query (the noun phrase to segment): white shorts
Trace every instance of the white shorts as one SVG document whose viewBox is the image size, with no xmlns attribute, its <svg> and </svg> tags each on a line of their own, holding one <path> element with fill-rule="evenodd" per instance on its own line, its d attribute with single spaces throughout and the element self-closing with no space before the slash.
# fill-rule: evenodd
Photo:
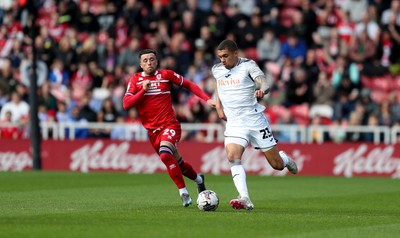
<svg viewBox="0 0 400 238">
<path fill-rule="evenodd" d="M 259 149 L 264 152 L 268 150 L 277 144 L 272 132 L 271 128 L 267 120 L 263 114 L 261 116 L 265 119 L 261 121 L 259 116 L 257 119 L 257 126 L 246 126 L 247 122 L 251 122 L 251 120 L 255 118 L 247 118 L 246 123 L 241 124 L 237 123 L 228 123 L 224 134 L 225 136 L 225 146 L 232 143 L 234 144 L 238 144 L 246 148 L 247 148 L 250 142 L 255 149 Z"/>
</svg>

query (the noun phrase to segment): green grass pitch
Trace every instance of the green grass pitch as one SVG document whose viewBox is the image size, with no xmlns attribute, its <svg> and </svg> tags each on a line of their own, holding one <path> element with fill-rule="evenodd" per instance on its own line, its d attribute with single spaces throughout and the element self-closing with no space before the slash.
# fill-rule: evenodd
<svg viewBox="0 0 400 238">
<path fill-rule="evenodd" d="M 195 204 L 187 208 L 182 207 L 178 192 L 167 174 L 140 174 L 110 173 L 36 172 L 0 172 L 0 237 L 145 237 L 230 237 L 243 237 L 247 238 L 262 237 L 400 237 L 400 181 L 395 179 L 381 178 L 306 177 L 302 176 L 276 177 L 268 177 L 248 175 L 248 183 L 255 209 L 251 211 L 236 211 L 229 207 L 229 200 L 238 196 L 229 175 L 206 175 L 206 183 L 208 188 L 217 192 L 220 198 L 219 208 L 214 212 L 200 212 Z M 197 196 L 194 182 L 186 180 L 194 202 Z"/>
</svg>

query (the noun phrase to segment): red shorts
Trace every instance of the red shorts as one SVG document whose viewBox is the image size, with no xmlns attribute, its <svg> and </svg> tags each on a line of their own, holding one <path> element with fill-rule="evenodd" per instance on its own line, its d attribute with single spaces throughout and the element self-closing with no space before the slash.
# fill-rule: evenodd
<svg viewBox="0 0 400 238">
<path fill-rule="evenodd" d="M 170 143 L 176 147 L 181 137 L 181 126 L 179 122 L 177 121 L 172 121 L 172 122 L 162 128 L 153 130 L 148 130 L 148 133 L 150 141 L 153 147 L 157 153 L 158 153 L 160 146 L 161 141 L 165 141 Z"/>
</svg>

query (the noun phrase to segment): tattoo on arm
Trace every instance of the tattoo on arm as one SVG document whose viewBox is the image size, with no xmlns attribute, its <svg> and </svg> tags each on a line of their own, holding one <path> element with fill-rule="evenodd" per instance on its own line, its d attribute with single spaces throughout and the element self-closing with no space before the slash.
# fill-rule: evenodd
<svg viewBox="0 0 400 238">
<path fill-rule="evenodd" d="M 255 79 L 256 85 L 256 87 L 260 90 L 264 91 L 266 95 L 270 90 L 271 84 L 272 84 L 272 80 L 271 75 L 267 74 L 266 76 L 264 75 L 257 76 Z"/>
</svg>

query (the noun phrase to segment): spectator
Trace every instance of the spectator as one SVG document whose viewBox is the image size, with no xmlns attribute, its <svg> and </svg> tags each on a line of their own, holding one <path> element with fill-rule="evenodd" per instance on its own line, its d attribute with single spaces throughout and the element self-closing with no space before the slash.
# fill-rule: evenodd
<svg viewBox="0 0 400 238">
<path fill-rule="evenodd" d="M 376 44 L 379 42 L 381 31 L 379 26 L 377 22 L 372 19 L 371 18 L 369 14 L 370 13 L 365 12 L 363 15 L 362 20 L 357 24 L 356 25 L 355 32 L 356 30 L 356 36 L 358 36 L 363 33 L 365 30 L 369 38 L 370 39 Z"/>
<path fill-rule="evenodd" d="M 88 0 L 84 0 L 83 2 L 82 0 L 79 6 L 79 10 L 77 15 L 77 19 L 76 26 L 79 32 L 90 34 L 91 33 L 95 33 L 99 30 L 99 26 L 97 17 L 92 13 L 89 10 L 90 4 Z"/>
<path fill-rule="evenodd" d="M 47 111 L 48 110 L 52 110 L 57 111 L 57 100 L 53 94 L 51 92 L 51 87 L 49 82 L 45 82 L 39 90 L 38 95 L 38 102 L 39 106 L 41 104 L 45 106 L 46 108 L 46 113 Z"/>
<path fill-rule="evenodd" d="M 87 129 L 87 122 L 88 122 L 85 118 L 81 116 L 80 112 L 81 112 L 79 107 L 74 107 L 72 110 L 71 115 L 68 120 L 68 122 L 72 123 L 77 124 L 78 128 L 75 128 L 73 132 L 70 132 L 68 128 L 67 127 L 66 132 L 67 138 L 71 138 L 71 137 L 70 133 L 74 133 L 73 136 L 76 139 L 85 139 L 89 137 L 89 129 Z"/>
<path fill-rule="evenodd" d="M 310 84 L 307 78 L 306 72 L 301 68 L 299 68 L 294 71 L 293 75 L 290 79 L 286 86 L 286 99 L 285 106 L 289 107 L 293 105 L 297 105 L 305 103 L 310 103 L 311 101 L 312 90 L 311 89 Z"/>
<path fill-rule="evenodd" d="M 363 17 L 363 14 L 367 12 L 368 6 L 368 0 L 348 0 L 343 4 L 342 8 L 345 12 L 346 11 L 350 13 L 350 19 L 351 21 L 356 23 L 360 22 Z"/>
<path fill-rule="evenodd" d="M 51 92 L 57 100 L 65 101 L 67 99 L 68 95 L 68 91 L 69 79 L 70 77 L 68 71 L 64 69 L 64 65 L 62 60 L 56 59 L 51 66 L 51 67 L 48 80 L 50 84 L 50 90 Z"/>
<path fill-rule="evenodd" d="M 296 65 L 300 65 L 304 60 L 306 55 L 307 49 L 306 45 L 304 41 L 299 39 L 297 35 L 293 33 L 289 33 L 287 37 L 287 39 L 283 44 L 281 50 L 281 55 L 284 57 L 290 58 L 294 63 Z"/>
<path fill-rule="evenodd" d="M 360 83 L 360 74 L 358 68 L 356 64 L 351 62 L 349 64 L 346 58 L 342 56 L 339 56 L 336 60 L 332 74 L 332 78 L 331 81 L 333 86 L 337 89 L 341 83 L 342 79 L 346 78 L 350 79 L 351 83 L 355 87 L 359 88 L 358 87 Z"/>
<path fill-rule="evenodd" d="M 20 123 L 28 122 L 27 121 L 29 117 L 29 105 L 25 101 L 21 100 L 21 96 L 18 92 L 14 91 L 11 95 L 11 100 L 3 105 L 0 112 L 0 120 L 6 120 L 7 116 L 7 112 L 11 112 L 12 118 L 11 117 L 11 122 L 15 123 L 19 122 Z"/>
<path fill-rule="evenodd" d="M 27 54 L 27 58 L 22 61 L 20 66 L 19 68 L 21 75 L 21 81 L 25 86 L 29 87 L 30 85 L 30 79 L 32 76 L 32 70 L 33 64 L 32 66 L 33 54 L 30 47 L 29 49 L 28 47 Z M 48 68 L 44 61 L 40 60 L 37 60 L 36 63 L 37 81 L 37 85 L 39 86 L 43 85 L 47 78 L 48 74 Z"/>
<path fill-rule="evenodd" d="M 318 76 L 318 80 L 312 89 L 313 97 L 314 100 L 310 109 L 310 117 L 313 118 L 316 116 L 320 116 L 329 119 L 333 118 L 333 100 L 335 93 L 335 89 L 331 84 L 326 72 L 320 71 Z"/>
<path fill-rule="evenodd" d="M 123 50 L 119 56 L 117 64 L 119 66 L 126 67 L 124 66 L 134 67 L 138 67 L 139 63 L 140 41 L 136 38 L 132 38 L 131 40 L 130 38 L 129 46 Z"/>
<path fill-rule="evenodd" d="M 324 44 L 324 58 L 327 64 L 330 65 L 334 65 L 336 61 L 336 60 L 339 56 L 346 57 L 348 52 L 348 46 L 346 42 L 340 38 L 340 37 L 337 30 L 335 28 L 331 30 L 329 41 L 328 39 Z"/>
<path fill-rule="evenodd" d="M 0 122 L 4 125 L 6 125 L 4 127 L 0 127 L 0 138 L 3 139 L 16 139 L 20 138 L 20 132 L 18 126 L 14 125 L 11 124 L 13 124 L 12 119 L 12 113 L 11 111 L 7 111 L 6 110 L 4 119 L 0 120 Z"/>
<path fill-rule="evenodd" d="M 266 29 L 263 34 L 263 37 L 258 40 L 257 45 L 257 52 L 258 58 L 260 65 L 264 65 L 267 62 L 271 61 L 273 62 L 277 62 L 280 56 L 280 47 L 281 49 L 280 41 L 275 37 L 275 33 L 270 29 Z"/>
<path fill-rule="evenodd" d="M 395 17 L 395 22 L 397 26 L 400 26 L 400 1 L 398 0 L 391 0 L 390 8 L 383 11 L 381 18 L 381 23 L 382 25 L 386 25 L 389 24 L 391 16 L 392 15 L 396 16 Z"/>
</svg>

